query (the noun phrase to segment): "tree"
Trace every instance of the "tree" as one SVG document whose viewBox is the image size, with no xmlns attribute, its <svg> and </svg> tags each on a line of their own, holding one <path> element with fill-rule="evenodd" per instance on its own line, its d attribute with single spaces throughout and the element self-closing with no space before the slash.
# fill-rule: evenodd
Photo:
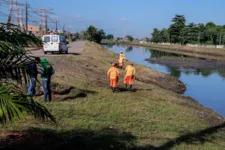
<svg viewBox="0 0 225 150">
<path fill-rule="evenodd" d="M 154 28 L 152 34 L 151 42 L 152 40 L 152 42 L 156 42 L 156 43 L 160 42 L 160 36 L 159 38 L 160 32 L 157 28 Z"/>
<path fill-rule="evenodd" d="M 80 39 L 81 37 L 79 32 L 78 32 L 74 34 L 72 40 L 74 41 Z"/>
<path fill-rule="evenodd" d="M 48 118 L 55 122 L 55 119 L 47 109 L 42 105 L 35 101 L 31 97 L 27 97 L 22 91 L 22 87 L 26 84 L 28 80 L 26 74 L 26 68 L 27 64 L 35 62 L 35 58 L 28 55 L 29 51 L 26 51 L 24 47 L 33 46 L 41 46 L 41 41 L 37 38 L 31 35 L 27 35 L 27 34 L 20 31 L 17 27 L 10 24 L 0 24 L 0 83 L 0 123 L 6 123 L 9 121 L 13 121 L 17 118 L 24 119 L 25 117 L 24 113 L 26 112 L 38 118 L 46 120 Z"/>
<path fill-rule="evenodd" d="M 106 39 L 113 39 L 115 37 L 111 34 L 108 34 L 106 37 Z"/>
<path fill-rule="evenodd" d="M 172 20 L 173 24 L 171 24 L 168 30 L 170 35 L 170 42 L 173 43 L 181 43 L 181 32 L 183 28 L 185 28 L 186 19 L 185 18 L 183 15 L 175 15 L 175 16 Z"/>
<path fill-rule="evenodd" d="M 169 34 L 167 29 L 163 28 L 162 30 L 157 30 L 159 29 L 155 28 L 153 30 L 151 41 L 154 42 L 158 43 L 161 42 L 169 42 Z"/>
<path fill-rule="evenodd" d="M 147 36 L 145 39 L 146 42 L 150 42 L 150 40 Z"/>
<path fill-rule="evenodd" d="M 187 43 L 194 44 L 212 44 L 217 45 L 215 44 L 224 45 L 225 43 L 225 25 L 221 26 L 216 24 L 212 22 L 208 22 L 207 24 L 199 23 L 200 24 L 190 23 L 186 25 L 186 20 L 184 16 L 182 15 L 177 15 L 172 19 L 172 23 L 167 30 L 166 28 L 165 28 L 161 30 L 154 28 L 152 33 L 151 42 L 161 43 L 162 42 L 178 43 L 183 44 L 189 44 Z"/>
<path fill-rule="evenodd" d="M 128 35 L 126 37 L 131 43 L 134 39 L 132 36 Z"/>
<path fill-rule="evenodd" d="M 199 29 L 198 25 L 195 24 L 195 23 L 191 23 L 189 24 L 182 29 L 180 35 L 181 44 L 185 44 L 190 43 L 195 44 L 199 42 Z"/>
<path fill-rule="evenodd" d="M 85 38 L 86 39 L 93 42 L 100 43 L 103 38 L 105 37 L 105 33 L 102 29 L 100 30 L 99 30 L 93 26 L 89 26 L 87 30 L 84 34 Z"/>
<path fill-rule="evenodd" d="M 160 32 L 159 34 L 160 36 L 159 40 L 160 38 L 160 42 L 165 42 L 163 43 L 168 42 L 169 42 L 169 34 L 167 29 L 163 28 Z"/>
<path fill-rule="evenodd" d="M 208 22 L 206 25 L 206 30 L 207 40 L 208 38 L 207 43 L 210 44 L 216 44 L 217 35 L 217 31 L 216 26 L 213 22 Z"/>
<path fill-rule="evenodd" d="M 95 37 L 96 41 L 96 43 L 100 43 L 103 38 L 105 37 L 105 33 L 104 30 L 100 29 L 102 30 L 97 31 L 97 33 Z"/>
</svg>

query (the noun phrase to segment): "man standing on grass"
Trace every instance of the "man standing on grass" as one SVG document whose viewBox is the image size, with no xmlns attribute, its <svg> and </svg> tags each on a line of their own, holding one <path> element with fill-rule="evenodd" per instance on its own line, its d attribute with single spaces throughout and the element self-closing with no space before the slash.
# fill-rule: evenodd
<svg viewBox="0 0 225 150">
<path fill-rule="evenodd" d="M 134 68 L 132 63 L 128 65 L 125 70 L 126 76 L 125 74 L 124 81 L 125 87 L 128 88 L 127 86 L 129 85 L 129 88 L 132 89 L 132 88 L 134 77 L 136 73 L 136 72 L 135 68 Z"/>
<path fill-rule="evenodd" d="M 44 95 L 44 102 L 47 102 L 47 98 L 49 95 L 49 102 L 51 102 L 51 76 L 55 73 L 54 69 L 51 64 L 47 61 L 48 60 L 44 58 L 42 59 L 41 60 L 41 76 L 43 89 Z"/>
<path fill-rule="evenodd" d="M 117 83 L 119 79 L 119 72 L 117 68 L 116 69 L 117 64 L 113 63 L 112 62 L 112 67 L 108 70 L 107 75 L 110 81 L 110 87 L 111 87 L 113 92 L 115 92 L 115 90 Z"/>
<path fill-rule="evenodd" d="M 40 63 L 40 59 L 41 58 L 37 57 L 35 58 L 35 62 L 33 62 L 27 65 L 27 67 L 26 71 L 30 79 L 30 82 L 28 90 L 28 96 L 35 96 L 36 94 L 35 87 L 36 89 L 36 82 L 38 73 L 37 64 Z"/>
<path fill-rule="evenodd" d="M 119 62 L 118 60 L 119 66 L 121 69 L 122 69 L 125 58 L 126 59 L 124 54 L 121 50 L 119 57 Z"/>
</svg>

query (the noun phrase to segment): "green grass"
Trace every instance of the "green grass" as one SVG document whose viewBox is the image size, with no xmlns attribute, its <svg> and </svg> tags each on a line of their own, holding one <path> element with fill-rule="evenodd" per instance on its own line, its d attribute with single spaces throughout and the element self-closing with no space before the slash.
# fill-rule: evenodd
<svg viewBox="0 0 225 150">
<path fill-rule="evenodd" d="M 223 128 L 207 135 L 202 134 L 200 137 L 197 132 L 210 127 L 213 125 L 221 123 L 223 119 L 218 121 L 218 115 L 213 112 L 207 110 L 198 104 L 198 103 L 166 89 L 161 88 L 153 84 L 148 83 L 148 74 L 140 74 L 136 76 L 144 81 L 135 81 L 134 87 L 138 90 L 135 92 L 128 91 L 113 93 L 108 87 L 108 82 L 105 76 L 107 69 L 111 65 L 102 62 L 113 60 L 112 56 L 117 55 L 100 48 L 98 45 L 86 43 L 85 50 L 80 56 L 66 56 L 67 60 L 60 57 L 50 58 L 56 69 L 56 73 L 52 81 L 63 86 L 69 86 L 73 87 L 69 94 L 61 95 L 64 99 L 66 97 L 70 99 L 63 101 L 56 101 L 49 104 L 45 104 L 55 117 L 58 122 L 58 125 L 47 122 L 43 122 L 30 118 L 26 121 L 18 121 L 18 123 L 13 125 L 1 126 L 2 133 L 13 132 L 23 132 L 51 140 L 55 144 L 48 144 L 49 147 L 56 146 L 66 148 L 73 148 L 85 145 L 87 148 L 82 149 L 115 149 L 147 149 L 166 146 L 166 148 L 177 149 L 205 150 L 210 149 L 220 150 L 224 149 L 225 143 L 225 134 Z M 174 139 L 196 132 L 196 136 L 187 137 L 177 143 L 173 142 Z M 160 77 L 165 75 L 150 70 L 149 76 L 154 76 L 158 75 Z M 80 98 L 72 98 L 80 93 L 86 93 L 88 97 Z M 137 74 L 142 69 L 147 68 L 136 65 L 137 69 Z M 36 146 L 40 146 L 44 143 L 41 139 Z M 119 86 L 122 87 L 122 78 L 121 76 Z M 178 81 L 174 80 L 170 83 L 175 83 Z M 32 137 L 31 140 L 27 142 L 32 144 Z M 41 101 L 41 98 L 37 98 L 37 101 Z M 56 64 L 61 60 L 60 65 Z M 104 56 L 104 60 L 100 57 Z M 93 59 L 89 59 L 92 55 Z"/>
</svg>

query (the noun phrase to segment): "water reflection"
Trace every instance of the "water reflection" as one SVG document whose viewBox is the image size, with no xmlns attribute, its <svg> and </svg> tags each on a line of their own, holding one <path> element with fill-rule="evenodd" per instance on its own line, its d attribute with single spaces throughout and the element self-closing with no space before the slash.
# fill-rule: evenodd
<svg viewBox="0 0 225 150">
<path fill-rule="evenodd" d="M 112 48 L 113 48 L 114 45 L 112 44 L 108 44 L 104 45 L 104 46 L 109 49 Z"/>
<path fill-rule="evenodd" d="M 185 55 L 172 53 L 161 51 L 150 49 L 148 49 L 150 53 L 152 58 L 158 58 L 166 56 L 167 57 L 172 57 L 183 58 L 181 57 L 188 58 L 195 58 L 190 56 Z"/>
<path fill-rule="evenodd" d="M 225 69 L 218 69 L 218 73 L 224 80 L 225 78 Z"/>
<path fill-rule="evenodd" d="M 212 71 L 206 70 L 201 70 L 201 75 L 206 78 L 210 76 L 212 73 Z"/>
<path fill-rule="evenodd" d="M 179 69 L 171 68 L 167 68 L 167 71 L 170 72 L 169 74 L 174 77 L 179 78 L 180 78 L 181 74 L 181 71 Z"/>
<path fill-rule="evenodd" d="M 186 69 L 183 71 L 179 69 L 175 68 L 171 68 L 167 66 L 168 67 L 167 71 L 169 72 L 171 76 L 179 78 L 181 74 L 181 72 L 185 73 L 187 75 L 193 74 L 196 75 L 202 75 L 202 77 L 206 78 L 210 76 L 210 75 L 216 71 L 222 78 L 225 78 L 225 69 L 217 69 L 217 68 L 209 70 L 207 69 L 198 69 L 200 68 L 194 69 Z M 146 51 L 149 50 L 151 56 L 149 57 L 154 58 L 171 57 L 174 59 L 188 58 L 199 59 L 205 59 L 203 58 L 198 58 L 181 54 L 178 54 L 166 52 L 149 49 L 146 49 Z"/>
<path fill-rule="evenodd" d="M 127 46 L 126 50 L 124 51 L 129 52 L 130 52 L 134 49 L 133 48 L 132 46 Z"/>
<path fill-rule="evenodd" d="M 202 69 L 190 69 L 192 70 L 187 69 L 181 70 L 183 69 L 172 68 L 168 67 L 167 70 L 171 76 L 178 78 L 180 78 L 182 73 L 184 73 L 186 75 L 200 75 L 205 78 L 206 78 L 213 74 L 215 71 L 206 70 Z M 225 74 L 221 74 L 224 75 L 224 79 L 225 78 Z"/>
</svg>

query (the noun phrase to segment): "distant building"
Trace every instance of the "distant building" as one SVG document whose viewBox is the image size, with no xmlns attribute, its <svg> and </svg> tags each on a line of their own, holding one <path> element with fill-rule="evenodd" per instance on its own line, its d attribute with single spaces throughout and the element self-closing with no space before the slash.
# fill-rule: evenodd
<svg viewBox="0 0 225 150">
<path fill-rule="evenodd" d="M 58 33 L 64 33 L 64 31 L 62 30 L 57 30 Z"/>
<path fill-rule="evenodd" d="M 41 27 L 37 26 L 28 25 L 28 32 L 29 32 L 35 35 L 40 35 L 41 33 L 40 28 Z"/>
</svg>

